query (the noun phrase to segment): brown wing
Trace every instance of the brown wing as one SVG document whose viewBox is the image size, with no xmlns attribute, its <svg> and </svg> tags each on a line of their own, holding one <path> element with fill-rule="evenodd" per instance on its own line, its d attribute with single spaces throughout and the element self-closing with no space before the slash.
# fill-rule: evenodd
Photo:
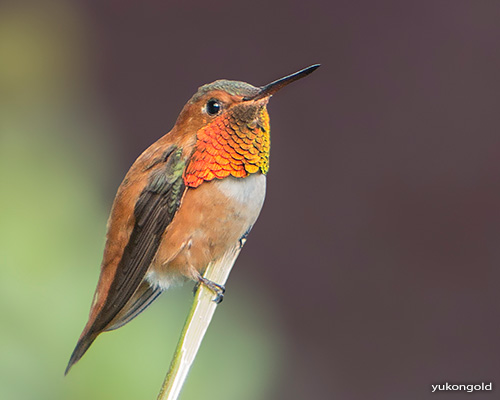
<svg viewBox="0 0 500 400">
<path fill-rule="evenodd" d="M 149 181 L 139 196 L 134 208 L 134 224 L 132 232 L 124 249 L 104 300 L 95 298 L 89 321 L 80 338 L 68 364 L 66 374 L 73 364 L 79 360 L 90 346 L 100 332 L 117 327 L 119 321 L 113 321 L 121 311 L 126 316 L 132 317 L 138 314 L 137 310 L 124 310 L 124 308 L 139 287 L 158 249 L 163 233 L 172 220 L 180 204 L 183 195 L 186 190 L 182 177 L 185 164 L 182 158 L 182 150 L 173 145 L 163 154 L 161 163 L 155 162 L 154 168 L 149 171 Z M 159 295 L 152 291 L 143 299 L 147 306 Z M 101 286 L 101 280 L 105 281 L 102 270 L 98 290 Z M 93 312 L 98 302 L 99 309 L 97 313 Z M 143 304 L 137 303 L 140 310 L 144 309 Z M 118 318 L 121 323 L 123 318 Z M 125 322 L 132 318 L 127 318 Z"/>
<path fill-rule="evenodd" d="M 138 288 L 128 302 L 106 328 L 105 331 L 109 331 L 114 330 L 128 323 L 143 311 L 158 298 L 158 296 L 164 291 L 158 286 L 149 284 L 148 280 L 143 280 Z"/>
</svg>

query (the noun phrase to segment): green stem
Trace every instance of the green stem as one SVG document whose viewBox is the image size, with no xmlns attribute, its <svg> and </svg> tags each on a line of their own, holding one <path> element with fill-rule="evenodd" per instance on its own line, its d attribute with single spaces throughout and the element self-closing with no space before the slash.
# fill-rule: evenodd
<svg viewBox="0 0 500 400">
<path fill-rule="evenodd" d="M 214 293 L 204 285 L 199 285 L 195 295 L 194 302 L 186 321 L 168 372 L 166 376 L 159 394 L 157 400 L 177 400 L 202 341 L 211 321 L 217 305 L 214 301 Z M 227 253 L 218 261 L 209 265 L 204 274 L 204 278 L 224 286 L 235 261 L 240 251 L 239 246 Z"/>
</svg>

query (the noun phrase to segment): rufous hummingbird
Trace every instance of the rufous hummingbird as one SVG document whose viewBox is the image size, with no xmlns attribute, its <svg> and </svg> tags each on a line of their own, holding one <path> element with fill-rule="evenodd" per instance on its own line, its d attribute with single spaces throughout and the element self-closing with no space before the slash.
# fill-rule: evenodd
<svg viewBox="0 0 500 400">
<path fill-rule="evenodd" d="M 130 321 L 147 307 L 167 288 L 187 280 L 205 285 L 215 292 L 214 301 L 221 302 L 225 288 L 202 277 L 208 264 L 219 259 L 236 246 L 242 246 L 262 207 L 266 189 L 266 175 L 269 169 L 270 127 L 267 105 L 270 97 L 285 86 L 312 73 L 320 65 L 313 65 L 300 71 L 259 88 L 244 82 L 221 80 L 202 86 L 183 108 L 172 130 L 145 150 L 131 167 L 120 186 L 114 201 L 108 223 L 107 238 L 98 282 L 87 323 L 71 356 L 65 374 L 81 358 L 100 333 L 118 328 Z"/>
</svg>

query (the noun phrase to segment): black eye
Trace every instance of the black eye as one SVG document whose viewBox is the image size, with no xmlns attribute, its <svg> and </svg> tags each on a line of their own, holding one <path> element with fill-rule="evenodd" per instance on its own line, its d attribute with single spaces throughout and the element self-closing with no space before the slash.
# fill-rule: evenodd
<svg viewBox="0 0 500 400">
<path fill-rule="evenodd" d="M 207 113 L 212 116 L 216 115 L 217 114 L 221 111 L 222 107 L 221 103 L 217 100 L 216 99 L 212 99 L 207 102 L 206 107 Z"/>
</svg>

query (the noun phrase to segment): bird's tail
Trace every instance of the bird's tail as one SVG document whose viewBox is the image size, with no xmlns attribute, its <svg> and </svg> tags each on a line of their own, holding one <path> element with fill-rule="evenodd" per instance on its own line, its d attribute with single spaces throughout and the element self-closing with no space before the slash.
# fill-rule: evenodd
<svg viewBox="0 0 500 400">
<path fill-rule="evenodd" d="M 71 356 L 65 371 L 65 375 L 67 375 L 71 368 L 75 363 L 79 361 L 89 348 L 96 338 L 98 334 L 96 333 L 84 333 L 80 338 Z"/>
</svg>

